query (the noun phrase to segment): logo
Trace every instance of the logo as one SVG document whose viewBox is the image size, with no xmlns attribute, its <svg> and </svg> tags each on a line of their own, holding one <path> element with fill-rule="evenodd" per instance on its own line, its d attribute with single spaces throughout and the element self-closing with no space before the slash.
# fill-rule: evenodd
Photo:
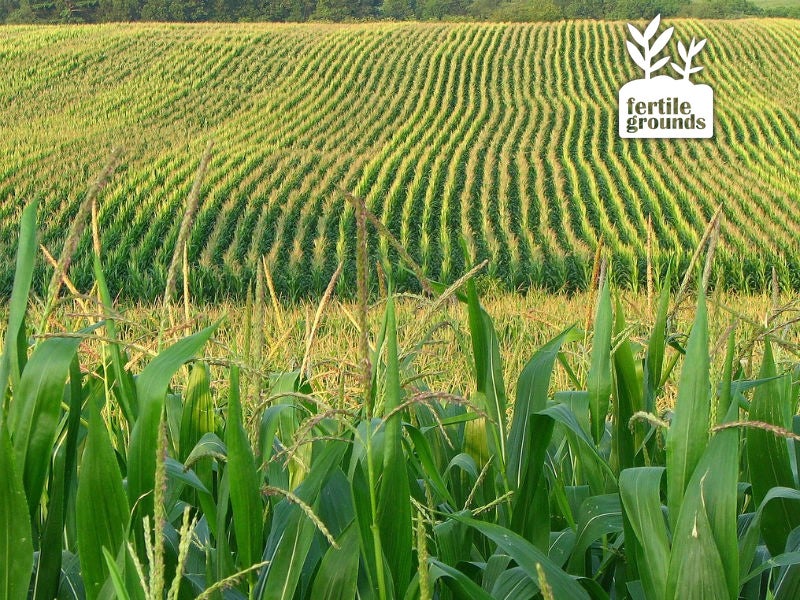
<svg viewBox="0 0 800 600">
<path fill-rule="evenodd" d="M 690 77 L 701 70 L 703 66 L 693 66 L 693 62 L 706 44 L 705 39 L 696 42 L 694 38 L 686 45 L 678 40 L 677 49 L 682 63 L 670 62 L 672 56 L 656 57 L 665 49 L 673 34 L 675 27 L 670 27 L 656 37 L 661 20 L 659 15 L 641 32 L 629 23 L 628 28 L 634 41 L 626 40 L 628 52 L 638 67 L 642 69 L 644 77 L 627 83 L 619 90 L 619 135 L 623 138 L 711 138 L 713 134 L 713 90 L 709 85 L 692 83 Z M 676 78 L 666 75 L 654 75 L 669 64 L 680 77 Z"/>
</svg>

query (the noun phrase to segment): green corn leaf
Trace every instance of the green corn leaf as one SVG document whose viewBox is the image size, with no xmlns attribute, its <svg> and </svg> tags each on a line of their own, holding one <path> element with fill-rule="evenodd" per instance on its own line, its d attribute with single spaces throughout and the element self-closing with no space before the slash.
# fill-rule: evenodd
<svg viewBox="0 0 800 600">
<path fill-rule="evenodd" d="M 125 368 L 126 362 L 123 358 L 123 352 L 117 342 L 105 346 L 110 354 L 115 383 L 114 390 L 123 413 L 130 427 L 138 415 L 138 408 L 134 381 L 132 376 Z M 113 302 L 109 292 L 99 256 L 95 254 L 93 258 L 93 266 L 94 274 L 101 301 L 107 314 L 113 314 Z M 115 322 L 113 318 L 106 318 L 105 323 L 108 337 L 113 340 L 117 339 Z"/>
<path fill-rule="evenodd" d="M 476 520 L 471 518 L 456 514 L 451 517 L 462 522 L 477 530 L 494 542 L 518 564 L 532 581 L 538 586 L 539 582 L 536 565 L 540 564 L 555 597 L 560 600 L 579 599 L 589 600 L 590 596 L 575 579 L 567 574 L 551 561 L 543 552 L 515 533 L 501 526 Z"/>
<path fill-rule="evenodd" d="M 648 343 L 644 373 L 644 391 L 645 395 L 644 410 L 653 414 L 656 412 L 656 398 L 662 374 L 666 345 L 666 330 L 669 307 L 671 280 L 671 266 L 670 264 L 659 298 L 655 322 Z"/>
<path fill-rule="evenodd" d="M 293 598 L 316 531 L 316 526 L 301 507 L 284 498 L 277 504 L 272 520 L 272 525 L 262 559 L 270 562 L 261 573 L 253 595 L 261 600 L 289 600 Z M 313 507 L 316 503 L 322 487 L 335 468 L 339 466 L 347 446 L 344 442 L 331 442 L 325 446 L 316 448 L 312 466 L 307 476 L 295 491 L 296 496 L 309 506 Z"/>
<path fill-rule="evenodd" d="M 0 361 L 0 417 L 2 419 L 6 408 L 5 401 L 8 382 L 10 377 L 13 388 L 17 388 L 21 374 L 20 363 L 26 358 L 23 352 L 21 357 L 18 342 L 25 337 L 24 325 L 36 256 L 36 225 L 38 201 L 34 200 L 22 212 L 13 287 L 8 307 L 8 325 L 6 329 L 4 349 Z"/>
<path fill-rule="evenodd" d="M 613 317 L 607 277 L 599 296 L 595 317 L 590 367 L 587 382 L 591 420 L 592 435 L 595 443 L 599 444 L 605 432 L 606 417 L 608 413 L 612 385 L 611 366 L 611 339 L 613 324 Z"/>
<path fill-rule="evenodd" d="M 641 398 L 642 394 L 639 376 L 630 342 L 624 338 L 618 345 L 613 357 L 615 392 L 615 399 L 613 410 L 612 463 L 618 471 L 635 466 L 640 466 L 642 461 L 637 459 L 636 450 L 644 439 L 641 430 L 641 425 L 636 425 L 635 430 L 638 435 L 638 440 L 629 428 L 629 423 L 632 416 L 636 411 L 641 410 Z M 621 303 L 617 297 L 615 325 L 614 331 L 615 335 L 620 336 L 626 331 L 626 323 Z"/>
<path fill-rule="evenodd" d="M 623 530 L 623 524 L 621 503 L 618 493 L 588 497 L 581 505 L 578 515 L 578 535 L 570 563 L 570 572 L 579 575 L 584 575 L 585 565 L 585 553 L 594 542 L 607 535 L 619 533 Z"/>
<path fill-rule="evenodd" d="M 494 586 L 499 576 L 508 569 L 511 559 L 507 554 L 496 552 L 489 557 L 486 562 L 486 566 L 484 567 L 481 579 L 481 586 L 485 591 L 490 592 Z"/>
<path fill-rule="evenodd" d="M 16 468 L 14 452 L 9 438 L 5 421 L 0 418 L 0 498 L 0 553 L 4 557 L 0 562 L 0 597 L 11 599 L 27 597 L 33 563 L 33 547 L 31 523 L 24 491 L 21 471 Z"/>
<path fill-rule="evenodd" d="M 109 572 L 115 596 L 120 600 L 131 600 L 126 588 L 125 585 L 122 574 L 114 558 L 105 547 L 102 550 L 106 565 Z"/>
<path fill-rule="evenodd" d="M 698 589 L 696 597 L 701 597 L 702 587 L 694 588 L 699 585 L 709 585 L 715 590 L 721 585 L 724 592 L 722 596 L 704 596 L 736 598 L 739 587 L 739 565 L 737 529 L 737 494 L 739 433 L 737 429 L 726 429 L 715 434 L 689 482 L 673 534 L 667 589 L 667 598 L 684 598 L 688 590 Z M 711 578 L 720 577 L 719 567 L 721 567 L 721 581 L 710 582 Z"/>
<path fill-rule="evenodd" d="M 402 413 L 387 416 L 401 404 L 403 393 L 400 384 L 396 325 L 393 299 L 390 293 L 386 304 L 387 358 L 384 410 L 385 428 L 383 447 L 383 471 L 379 491 L 377 515 L 377 522 L 381 536 L 381 545 L 392 572 L 396 597 L 402 597 L 411 578 L 412 550 L 413 533 L 412 529 L 410 489 L 405 459 L 402 448 Z"/>
<path fill-rule="evenodd" d="M 208 367 L 205 363 L 195 363 L 191 369 L 186 389 L 180 427 L 179 456 L 183 462 L 204 434 L 216 432 L 215 408 L 210 389 L 210 375 Z"/>
<path fill-rule="evenodd" d="M 707 446 L 710 426 L 710 386 L 707 314 L 705 296 L 701 293 L 699 297 L 696 315 L 688 343 L 684 362 L 679 382 L 673 420 L 667 434 L 666 443 L 667 485 L 667 503 L 671 527 L 674 531 L 687 485 Z"/>
<path fill-rule="evenodd" d="M 429 559 L 430 569 L 430 578 L 432 583 L 441 579 L 454 594 L 455 598 L 462 600 L 490 600 L 493 598 L 476 583 L 460 571 L 446 564 L 435 559 Z"/>
<path fill-rule="evenodd" d="M 112 555 L 116 555 L 124 541 L 130 517 L 130 511 L 117 461 L 97 403 L 90 401 L 90 416 L 87 441 L 80 467 L 80 477 L 78 483 L 76 514 L 79 556 L 87 598 L 94 600 L 98 595 L 109 573 L 102 549 L 108 550 Z"/>
<path fill-rule="evenodd" d="M 587 475 L 587 480 L 593 493 L 598 494 L 608 486 L 615 487 L 615 476 L 609 465 L 598 452 L 596 445 L 580 424 L 576 416 L 566 404 L 552 404 L 538 414 L 548 416 L 560 424 L 566 429 L 569 442 L 575 453 L 579 456 L 580 466 Z"/>
<path fill-rule="evenodd" d="M 503 572 L 498 578 L 491 592 L 491 597 L 496 600 L 531 600 L 538 594 L 539 590 L 535 583 L 526 574 L 520 567 L 514 567 Z"/>
<path fill-rule="evenodd" d="M 192 468 L 196 462 L 205 458 L 212 458 L 218 461 L 223 462 L 227 461 L 227 448 L 224 442 L 214 433 L 206 433 L 190 451 L 184 462 L 185 468 Z"/>
<path fill-rule="evenodd" d="M 476 371 L 477 391 L 483 395 L 484 402 L 481 408 L 485 409 L 491 420 L 486 425 L 489 452 L 504 464 L 508 456 L 506 450 L 506 396 L 499 351 L 499 345 L 491 318 L 480 305 L 473 281 L 467 283 L 469 323 Z"/>
<path fill-rule="evenodd" d="M 441 499 L 447 501 L 451 506 L 455 506 L 455 501 L 449 491 L 435 463 L 430 445 L 424 434 L 418 429 L 410 424 L 406 424 L 404 429 L 408 433 L 422 469 L 424 476 L 433 489 Z"/>
<path fill-rule="evenodd" d="M 771 432 L 749 427 L 746 433 L 747 459 L 749 468 L 754 500 L 760 504 L 773 487 L 795 487 L 790 460 L 788 445 L 785 439 Z M 780 379 L 776 379 L 776 369 L 769 341 L 765 341 L 764 355 L 759 378 L 770 380 L 755 388 L 749 412 L 750 420 L 764 422 L 786 428 L 792 427 L 786 413 L 791 414 L 792 400 L 782 395 Z M 781 497 L 764 508 L 761 518 L 761 528 L 765 543 L 772 555 L 780 554 L 783 550 L 790 531 L 800 525 L 800 506 Z"/>
<path fill-rule="evenodd" d="M 9 421 L 17 464 L 22 466 L 24 483 L 30 511 L 32 516 L 39 504 L 44 485 L 61 414 L 61 404 L 64 394 L 64 386 L 80 341 L 79 337 L 47 339 L 36 348 L 25 368 L 9 408 Z"/>
<path fill-rule="evenodd" d="M 538 350 L 522 370 L 517 385 L 517 392 L 511 429 L 508 438 L 508 465 L 507 472 L 510 485 L 515 489 L 522 483 L 531 439 L 528 431 L 530 416 L 546 407 L 549 386 L 555 361 L 563 343 L 576 339 L 575 327 L 569 327 Z"/>
<path fill-rule="evenodd" d="M 706 511 L 701 506 L 695 511 L 683 511 L 692 514 L 692 521 L 679 522 L 678 526 L 681 536 L 673 549 L 673 559 L 670 563 L 667 597 L 683 600 L 703 600 L 711 598 L 732 598 L 726 585 L 726 574 L 720 553 L 714 542 L 713 535 Z M 691 528 L 688 537 L 684 532 L 687 522 Z"/>
<path fill-rule="evenodd" d="M 545 467 L 546 451 L 552 437 L 555 421 L 548 415 L 532 414 L 528 431 L 530 439 L 528 443 L 529 450 L 521 483 L 514 498 L 511 525 L 512 530 L 529 540 L 542 551 L 547 551 L 550 538 L 550 517 L 548 489 L 544 475 Z"/>
<path fill-rule="evenodd" d="M 666 598 L 667 580 L 670 551 L 660 497 L 661 480 L 665 470 L 663 467 L 639 467 L 621 471 L 619 479 L 619 492 L 625 515 L 636 538 L 640 552 L 628 559 L 637 561 L 636 566 L 647 598 Z"/>
<path fill-rule="evenodd" d="M 244 569 L 256 563 L 262 548 L 263 506 L 260 490 L 260 482 L 251 445 L 243 426 L 242 412 L 239 394 L 239 367 L 233 366 L 230 373 L 230 394 L 228 408 L 228 419 L 225 431 L 225 439 L 228 455 L 227 469 L 229 473 L 230 497 L 239 558 L 238 568 Z"/>
<path fill-rule="evenodd" d="M 315 577 L 310 598 L 317 600 L 337 600 L 356 597 L 359 561 L 359 534 L 357 525 L 353 521 L 344 531 L 337 541 L 339 548 L 329 547 L 322 560 L 318 571 Z"/>
<path fill-rule="evenodd" d="M 472 529 L 462 522 L 455 519 L 448 519 L 434 525 L 433 532 L 439 559 L 447 564 L 456 565 L 463 561 L 469 561 L 472 547 Z M 461 511 L 455 514 L 467 517 L 471 514 L 467 511 Z"/>
<path fill-rule="evenodd" d="M 77 440 L 79 432 L 83 395 L 80 366 L 76 355 L 70 366 L 69 411 L 64 434 L 60 438 L 55 448 L 48 492 L 47 518 L 40 543 L 40 556 L 34 584 L 34 600 L 50 600 L 57 596 L 62 562 L 62 542 L 68 502 L 77 463 Z"/>
<path fill-rule="evenodd" d="M 181 366 L 195 356 L 206 343 L 216 328 L 216 324 L 179 341 L 163 351 L 148 364 L 136 380 L 136 390 L 138 402 L 139 414 L 131 433 L 128 455 L 128 496 L 130 505 L 138 507 L 132 521 L 137 529 L 139 541 L 144 538 L 141 529 L 142 518 L 153 513 L 153 492 L 155 481 L 156 455 L 158 432 L 168 387 L 172 378 Z M 144 552 L 143 548 L 139 547 L 137 552 Z"/>
</svg>

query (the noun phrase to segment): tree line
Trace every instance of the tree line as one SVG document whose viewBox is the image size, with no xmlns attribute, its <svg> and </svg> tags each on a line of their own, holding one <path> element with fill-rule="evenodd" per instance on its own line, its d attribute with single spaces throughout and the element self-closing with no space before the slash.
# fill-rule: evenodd
<svg viewBox="0 0 800 600">
<path fill-rule="evenodd" d="M 695 0 L 688 2 L 681 0 L 0 0 L 0 23 L 83 23 L 145 21 L 199 22 L 206 21 L 264 21 L 287 22 L 324 21 L 338 22 L 385 19 L 390 20 L 486 20 L 519 22 L 570 19 L 649 19 L 656 15 L 707 18 L 734 18 L 744 16 L 784 16 L 800 18 L 800 6 L 781 8 L 761 9 L 749 0 Z"/>
</svg>

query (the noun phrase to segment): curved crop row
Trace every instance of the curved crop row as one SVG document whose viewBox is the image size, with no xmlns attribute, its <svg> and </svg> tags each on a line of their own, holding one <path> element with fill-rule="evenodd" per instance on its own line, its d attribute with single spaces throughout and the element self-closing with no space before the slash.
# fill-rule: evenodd
<svg viewBox="0 0 800 600">
<path fill-rule="evenodd" d="M 800 98 L 800 60 L 794 48 L 800 25 L 793 21 L 749 20 L 730 22 L 676 21 L 676 38 L 708 38 L 698 79 L 713 85 L 717 102 L 714 140 L 620 140 L 617 134 L 617 89 L 638 74 L 625 49 L 625 23 L 585 22 L 547 24 L 161 25 L 7 28 L 0 42 L 0 108 L 5 118 L 0 125 L 0 254 L 8 266 L 21 205 L 37 197 L 46 215 L 41 242 L 57 254 L 83 195 L 111 147 L 124 145 L 126 158 L 99 201 L 104 260 L 112 289 L 132 297 L 153 297 L 162 291 L 197 162 L 207 141 L 215 142 L 214 156 L 201 189 L 202 200 L 188 244 L 195 293 L 206 298 L 244 294 L 262 257 L 266 257 L 278 289 L 292 296 L 321 293 L 339 262 L 348 264 L 339 289 L 348 294 L 354 281 L 355 217 L 339 190 L 358 193 L 431 278 L 452 282 L 477 261 L 489 258 L 488 274 L 514 288 L 579 289 L 588 285 L 597 244 L 602 240 L 613 277 L 619 284 L 642 285 L 646 267 L 648 221 L 654 234 L 651 248 L 657 273 L 671 257 L 684 267 L 718 205 L 724 212 L 715 280 L 730 288 L 753 290 L 768 285 L 774 266 L 782 286 L 800 290 Z M 369 240 L 374 257 L 398 258 L 388 241 L 371 230 Z M 90 262 L 75 263 L 72 278 L 79 284 L 90 280 Z M 0 294 L 8 293 L 14 273 L 0 269 Z M 395 274 L 401 286 L 416 285 L 403 272 Z"/>
</svg>

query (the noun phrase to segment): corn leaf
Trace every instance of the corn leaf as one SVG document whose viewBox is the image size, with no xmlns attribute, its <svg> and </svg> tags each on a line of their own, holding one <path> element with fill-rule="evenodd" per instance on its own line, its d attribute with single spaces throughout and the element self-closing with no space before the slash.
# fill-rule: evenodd
<svg viewBox="0 0 800 600">
<path fill-rule="evenodd" d="M 379 491 L 377 517 L 381 538 L 381 545 L 392 572 L 396 597 L 402 597 L 411 578 L 412 548 L 413 533 L 412 529 L 410 489 L 402 442 L 402 413 L 396 413 L 392 416 L 387 416 L 401 404 L 403 392 L 401 388 L 398 358 L 397 335 L 393 297 L 389 295 L 386 306 L 387 360 L 384 414 L 383 470 Z"/>
<path fill-rule="evenodd" d="M 587 389 L 589 396 L 590 417 L 592 434 L 595 443 L 599 444 L 605 432 L 606 418 L 608 411 L 612 385 L 611 362 L 611 340 L 613 324 L 613 317 L 608 283 L 607 278 L 600 292 L 595 317 L 590 367 L 587 382 Z"/>
<path fill-rule="evenodd" d="M 359 561 L 359 534 L 356 522 L 351 522 L 350 526 L 347 527 L 337 541 L 339 548 L 329 547 L 323 558 L 315 578 L 310 597 L 316 600 L 336 600 L 356 597 Z"/>
<path fill-rule="evenodd" d="M 251 445 L 243 426 L 242 412 L 239 394 L 239 368 L 233 365 L 230 372 L 230 392 L 228 408 L 228 419 L 225 430 L 225 442 L 227 449 L 230 495 L 239 561 L 239 569 L 245 569 L 256 562 L 262 550 L 263 505 L 260 490 L 260 482 Z"/>
<path fill-rule="evenodd" d="M 547 448 L 550 443 L 555 423 L 554 419 L 548 415 L 534 414 L 529 417 L 528 434 L 531 439 L 528 443 L 529 450 L 526 461 L 523 465 L 525 469 L 520 486 L 514 498 L 511 525 L 511 529 L 521 535 L 543 551 L 547 550 L 550 538 L 550 517 L 548 491 L 544 474 Z"/>
<path fill-rule="evenodd" d="M 492 597 L 476 583 L 460 571 L 446 564 L 435 559 L 431 558 L 429 561 L 431 582 L 442 580 L 454 594 L 455 598 L 463 600 L 492 600 Z"/>
<path fill-rule="evenodd" d="M 636 450 L 638 446 L 634 435 L 629 426 L 630 419 L 636 411 L 641 409 L 642 390 L 631 345 L 625 332 L 627 327 L 621 303 L 617 297 L 617 304 L 614 333 L 618 336 L 624 336 L 613 355 L 615 392 L 615 400 L 613 408 L 612 463 L 620 471 L 635 466 L 641 466 L 641 460 L 637 458 Z M 643 441 L 640 425 L 636 425 L 635 430 Z"/>
<path fill-rule="evenodd" d="M 25 489 L 31 515 L 35 512 L 41 497 L 56 436 L 65 384 L 73 358 L 81 341 L 79 337 L 61 338 L 56 337 L 45 340 L 35 350 L 25 368 L 9 408 L 9 424 L 12 434 L 16 463 L 22 470 Z"/>
<path fill-rule="evenodd" d="M 667 598 L 684 598 L 688 590 L 697 589 L 699 595 L 704 588 L 694 586 L 709 585 L 716 590 L 721 585 L 726 592 L 719 596 L 705 596 L 736 598 L 739 587 L 739 564 L 737 530 L 737 494 L 739 433 L 737 429 L 726 429 L 715 434 L 690 480 L 673 535 L 667 590 Z M 721 581 L 710 582 L 711 578 L 721 576 Z"/>
<path fill-rule="evenodd" d="M 451 517 L 477 530 L 495 543 L 517 563 L 534 583 L 539 587 L 539 578 L 536 566 L 540 564 L 555 598 L 560 600 L 583 599 L 588 600 L 590 596 L 573 577 L 569 576 L 548 558 L 544 553 L 520 536 L 507 529 L 495 524 L 479 521 L 462 515 L 456 514 Z"/>
<path fill-rule="evenodd" d="M 661 467 L 639 467 L 621 471 L 619 479 L 619 492 L 625 514 L 638 543 L 638 548 L 642 553 L 628 558 L 637 560 L 636 566 L 647 598 L 666 598 L 666 591 L 670 552 L 666 527 L 661 507 L 660 492 L 661 480 L 665 469 Z"/>
<path fill-rule="evenodd" d="M 760 504 L 773 487 L 795 487 L 787 441 L 773 432 L 750 428 L 746 432 L 747 461 L 749 467 L 754 501 Z M 769 341 L 765 341 L 764 355 L 759 378 L 769 380 L 755 388 L 749 414 L 750 420 L 763 422 L 786 428 L 792 427 L 787 418 L 792 408 L 791 399 L 781 394 L 781 382 L 776 378 L 776 369 Z M 800 525 L 800 507 L 795 503 L 779 497 L 763 509 L 761 517 L 761 528 L 765 543 L 773 556 L 783 552 L 789 532 Z"/>
<path fill-rule="evenodd" d="M 103 548 L 115 556 L 124 542 L 130 516 L 129 505 L 126 497 L 121 474 L 100 410 L 95 402 L 90 401 L 90 417 L 87 441 L 82 460 L 78 484 L 76 513 L 79 555 L 86 595 L 91 600 L 96 598 L 110 573 L 103 554 Z"/>
<path fill-rule="evenodd" d="M 3 418 L 9 376 L 15 390 L 21 375 L 20 363 L 26 358 L 24 354 L 20 357 L 18 340 L 24 337 L 24 325 L 36 254 L 36 224 L 38 201 L 33 201 L 23 210 L 20 222 L 20 234 L 18 243 L 13 285 L 8 307 L 8 317 L 3 354 L 0 358 L 0 418 Z"/>
<path fill-rule="evenodd" d="M 707 312 L 705 298 L 702 292 L 699 297 L 696 315 L 688 343 L 684 362 L 679 382 L 673 419 L 666 438 L 667 502 L 671 527 L 675 530 L 684 494 L 689 481 L 707 446 L 710 424 L 710 387 Z"/>
<path fill-rule="evenodd" d="M 138 402 L 139 414 L 131 433 L 128 455 L 128 498 L 131 506 L 137 507 L 133 521 L 138 533 L 137 538 L 142 539 L 141 522 L 143 516 L 153 513 L 153 491 L 155 480 L 156 454 L 158 431 L 169 383 L 179 368 L 194 356 L 206 343 L 216 328 L 215 324 L 191 336 L 182 339 L 163 351 L 148 364 L 136 380 L 136 390 Z M 143 552 L 143 548 L 139 547 L 138 552 Z"/>
<path fill-rule="evenodd" d="M 181 461 L 185 460 L 203 436 L 208 433 L 216 432 L 215 409 L 210 388 L 210 375 L 208 367 L 205 363 L 196 363 L 191 369 L 186 389 L 180 427 L 179 456 Z"/>
<path fill-rule="evenodd" d="M 585 553 L 593 543 L 604 536 L 621 532 L 623 528 L 622 510 L 619 494 L 608 494 L 607 495 L 591 496 L 582 502 L 578 515 L 578 535 L 570 562 L 570 572 L 579 575 L 584 575 L 585 567 Z"/>
<path fill-rule="evenodd" d="M 537 595 L 539 591 L 536 585 L 525 573 L 520 567 L 514 567 L 505 571 L 498 577 L 496 582 L 491 591 L 491 597 L 496 600 L 528 600 L 532 599 Z"/>
<path fill-rule="evenodd" d="M 27 597 L 33 562 L 33 548 L 31 522 L 23 486 L 21 471 L 16 468 L 15 456 L 4 420 L 0 419 L 0 498 L 0 553 L 4 557 L 0 562 L 0 597 L 11 599 Z"/>
<path fill-rule="evenodd" d="M 253 595 L 261 600 L 289 600 L 293 598 L 317 527 L 300 506 L 285 498 L 278 503 L 272 518 L 272 524 L 262 559 L 269 562 L 260 575 Z M 312 507 L 316 504 L 321 489 L 335 468 L 339 466 L 347 448 L 345 442 L 331 442 L 324 446 L 316 446 L 312 466 L 307 476 L 294 493 L 302 501 Z"/>
<path fill-rule="evenodd" d="M 669 268 L 659 297 L 655 322 L 648 341 L 647 353 L 645 358 L 644 381 L 644 410 L 652 414 L 656 413 L 656 398 L 658 394 L 663 368 L 666 345 L 666 332 L 671 280 L 671 268 Z M 655 438 L 652 443 L 655 444 Z"/>
<path fill-rule="evenodd" d="M 516 398 L 511 428 L 508 438 L 508 480 L 513 489 L 521 485 L 530 448 L 531 438 L 528 429 L 531 415 L 546 407 L 549 386 L 555 361 L 563 343 L 574 339 L 575 331 L 571 326 L 539 349 L 524 367 L 518 380 Z"/>
<path fill-rule="evenodd" d="M 40 555 L 34 583 L 34 600 L 50 600 L 56 596 L 58 591 L 62 559 L 62 541 L 69 494 L 77 462 L 77 437 L 79 432 L 83 395 L 80 366 L 76 356 L 70 365 L 69 412 L 64 433 L 60 438 L 54 449 L 53 463 L 48 491 L 47 516 L 44 529 L 40 539 Z"/>
<path fill-rule="evenodd" d="M 486 422 L 486 429 L 489 452 L 500 460 L 503 466 L 508 456 L 506 450 L 506 396 L 500 359 L 498 340 L 490 317 L 480 305 L 473 281 L 471 279 L 467 284 L 469 322 L 475 365 L 478 392 L 482 394 L 485 401 L 481 407 L 488 413 L 491 422 Z"/>
</svg>

